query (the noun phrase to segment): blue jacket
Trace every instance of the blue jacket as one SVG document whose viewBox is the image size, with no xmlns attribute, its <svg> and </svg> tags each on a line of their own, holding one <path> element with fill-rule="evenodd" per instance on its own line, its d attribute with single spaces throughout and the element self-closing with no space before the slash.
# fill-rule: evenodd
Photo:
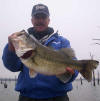
<svg viewBox="0 0 100 101">
<path fill-rule="evenodd" d="M 30 78 L 29 74 L 29 70 L 20 60 L 16 55 L 15 53 L 8 50 L 8 44 L 7 44 L 4 49 L 2 58 L 3 60 L 4 66 L 8 69 L 13 72 L 17 72 L 20 71 L 20 74 L 19 74 L 17 83 L 15 89 L 17 91 L 19 91 L 22 96 L 27 96 L 27 97 L 40 99 L 41 98 L 49 98 L 57 96 L 62 96 L 66 95 L 67 92 L 72 90 L 72 81 L 77 77 L 78 73 L 75 69 L 75 74 L 73 75 L 72 76 L 69 81 L 65 83 L 61 82 L 58 78 L 55 77 L 57 76 L 47 76 L 40 74 L 39 74 L 34 78 Z M 48 44 L 56 50 L 58 50 L 62 48 L 70 47 L 70 42 L 66 39 L 61 36 L 60 36 L 56 33 L 50 37 L 44 44 L 44 45 L 48 45 Z"/>
</svg>

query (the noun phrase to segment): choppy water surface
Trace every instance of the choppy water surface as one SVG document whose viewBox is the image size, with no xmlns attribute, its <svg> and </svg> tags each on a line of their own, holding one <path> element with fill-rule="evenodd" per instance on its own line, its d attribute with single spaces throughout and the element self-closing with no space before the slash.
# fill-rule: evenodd
<svg viewBox="0 0 100 101">
<path fill-rule="evenodd" d="M 81 85 L 80 81 L 74 81 L 73 86 L 73 90 L 72 91 L 68 93 L 70 100 L 71 101 L 100 101 L 100 85 L 95 84 L 97 85 L 95 87 L 90 83 L 86 82 L 88 81 L 83 81 L 83 85 Z M 15 91 L 14 90 L 15 82 L 13 81 L 8 82 L 10 81 L 8 81 L 6 82 L 8 86 L 6 87 L 8 88 L 4 88 L 4 84 L 1 84 L 0 82 L 0 101 L 18 101 L 18 96 L 19 94 Z"/>
</svg>

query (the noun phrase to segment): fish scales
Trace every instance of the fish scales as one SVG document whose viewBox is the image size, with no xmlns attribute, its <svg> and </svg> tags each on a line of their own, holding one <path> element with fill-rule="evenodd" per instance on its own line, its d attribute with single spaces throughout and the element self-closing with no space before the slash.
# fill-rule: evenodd
<svg viewBox="0 0 100 101">
<path fill-rule="evenodd" d="M 75 70 L 78 70 L 83 77 L 88 81 L 91 81 L 92 79 L 92 71 L 98 67 L 99 61 L 95 60 L 73 60 L 74 57 L 75 59 L 75 54 L 72 48 L 63 48 L 60 50 L 55 50 L 49 47 L 47 47 L 41 44 L 34 36 L 30 35 L 24 30 L 19 32 L 13 33 L 15 34 L 13 38 L 12 36 L 12 44 L 14 45 L 15 51 L 17 55 L 20 59 L 29 69 L 30 78 L 31 76 L 35 77 L 37 72 L 45 75 L 50 75 L 50 76 L 54 75 L 60 79 L 61 80 L 65 82 L 66 81 L 68 72 L 66 72 L 66 67 L 69 67 Z"/>
</svg>

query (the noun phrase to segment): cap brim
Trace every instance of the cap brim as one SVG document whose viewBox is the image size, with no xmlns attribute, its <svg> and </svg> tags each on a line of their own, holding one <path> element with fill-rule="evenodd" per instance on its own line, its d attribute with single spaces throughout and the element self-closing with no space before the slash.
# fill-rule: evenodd
<svg viewBox="0 0 100 101">
<path fill-rule="evenodd" d="M 38 11 L 32 14 L 32 16 L 35 16 L 37 14 L 46 14 L 44 15 L 49 16 L 49 14 L 43 11 Z"/>
</svg>

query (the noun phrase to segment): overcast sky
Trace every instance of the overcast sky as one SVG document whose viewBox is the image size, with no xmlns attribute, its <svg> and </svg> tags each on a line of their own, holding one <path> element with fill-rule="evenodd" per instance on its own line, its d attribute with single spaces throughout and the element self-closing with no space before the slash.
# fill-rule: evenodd
<svg viewBox="0 0 100 101">
<path fill-rule="evenodd" d="M 51 21 L 49 26 L 53 27 L 54 29 L 59 31 L 59 34 L 67 38 L 70 42 L 72 47 L 75 51 L 76 55 L 78 59 L 90 59 L 90 52 L 93 54 L 94 58 L 95 59 L 100 60 L 100 45 L 97 45 L 93 43 L 98 42 L 100 43 L 100 41 L 94 40 L 91 39 L 95 38 L 99 38 L 100 40 L 100 0 L 0 0 L 0 43 L 0 58 L 2 57 L 2 52 L 5 45 L 8 41 L 8 36 L 17 31 L 19 31 L 23 29 L 26 29 L 32 26 L 31 21 L 31 12 L 33 5 L 37 4 L 38 3 L 42 3 L 47 5 L 50 11 L 50 17 Z M 12 73 L 10 72 L 3 66 L 2 59 L 0 59 L 0 73 L 0 77 L 13 77 L 18 74 L 15 73 Z M 95 71 L 100 70 L 98 66 L 98 69 Z"/>
</svg>

